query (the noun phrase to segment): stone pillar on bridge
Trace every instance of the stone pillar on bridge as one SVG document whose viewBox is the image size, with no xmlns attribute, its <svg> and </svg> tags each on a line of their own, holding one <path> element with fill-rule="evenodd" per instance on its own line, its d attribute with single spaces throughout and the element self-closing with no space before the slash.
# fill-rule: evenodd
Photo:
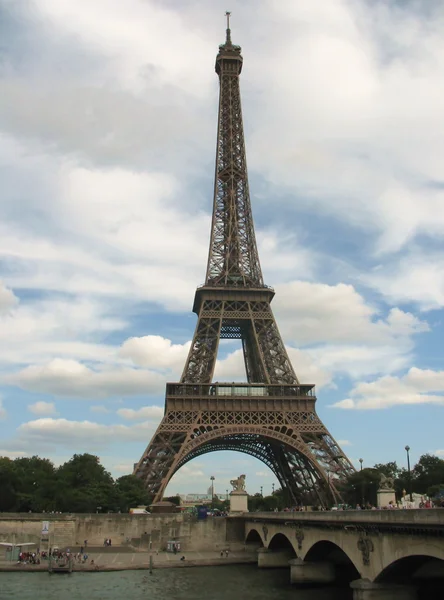
<svg viewBox="0 0 444 600">
<path fill-rule="evenodd" d="M 361 579 L 351 582 L 350 586 L 353 590 L 353 600 L 417 600 L 416 588 L 413 586 L 392 584 L 388 583 L 374 583 L 367 579 Z"/>
<path fill-rule="evenodd" d="M 336 577 L 334 565 L 328 562 L 306 562 L 299 558 L 290 560 L 291 583 L 296 585 L 315 584 L 323 584 L 332 583 Z"/>
<path fill-rule="evenodd" d="M 243 513 L 248 512 L 248 493 L 244 490 L 235 490 L 230 493 L 230 514 Z"/>
<path fill-rule="evenodd" d="M 290 548 L 279 549 L 275 550 L 271 550 L 267 548 L 258 548 L 258 568 L 273 568 L 288 567 L 290 561 L 294 556 L 294 554 Z"/>
</svg>

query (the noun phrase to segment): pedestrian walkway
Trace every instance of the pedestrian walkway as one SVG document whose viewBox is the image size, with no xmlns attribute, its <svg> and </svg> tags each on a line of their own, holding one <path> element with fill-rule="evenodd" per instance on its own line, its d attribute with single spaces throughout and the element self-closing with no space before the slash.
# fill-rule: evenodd
<svg viewBox="0 0 444 600">
<path fill-rule="evenodd" d="M 99 548 L 88 548 L 88 559 L 85 564 L 74 562 L 74 571 L 101 571 L 116 570 L 149 569 L 151 564 L 152 568 L 166 568 L 202 566 L 214 566 L 226 564 L 248 564 L 257 563 L 257 553 L 244 551 L 238 552 L 230 552 L 228 556 L 221 556 L 220 551 L 190 552 L 183 551 L 176 554 L 164 552 L 130 552 L 126 549 L 121 553 L 117 547 L 113 553 L 108 547 L 105 552 Z M 7 561 L 0 556 L 0 571 L 40 571 L 49 569 L 47 561 L 43 560 L 40 565 L 20 565 L 15 562 Z M 186 560 L 180 560 L 184 556 Z"/>
</svg>

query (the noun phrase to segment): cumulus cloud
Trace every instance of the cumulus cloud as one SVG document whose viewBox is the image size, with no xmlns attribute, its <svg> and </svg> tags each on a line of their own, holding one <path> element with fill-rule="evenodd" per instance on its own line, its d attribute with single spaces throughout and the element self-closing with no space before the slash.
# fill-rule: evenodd
<svg viewBox="0 0 444 600">
<path fill-rule="evenodd" d="M 391 309 L 386 318 L 378 314 L 378 310 L 367 303 L 363 296 L 358 293 L 352 285 L 343 284 L 331 285 L 301 281 L 296 281 L 276 287 L 277 296 L 273 303 L 276 313 L 288 339 L 295 340 L 298 344 L 327 343 L 351 343 L 362 342 L 367 345 L 392 343 L 400 339 L 402 344 L 413 334 L 429 331 L 429 325 L 411 314 L 396 308 Z"/>
<path fill-rule="evenodd" d="M 312 357 L 307 352 L 287 346 L 287 351 L 298 377 L 301 382 L 310 383 L 315 383 L 319 389 L 331 383 L 333 378 L 332 372 L 320 367 Z M 246 381 L 246 376 L 245 367 L 242 349 L 238 349 L 228 354 L 225 358 L 217 360 L 214 377 L 214 381 Z"/>
<path fill-rule="evenodd" d="M 145 442 L 149 440 L 156 427 L 156 422 L 146 421 L 133 426 L 119 425 L 105 425 L 85 420 L 77 421 L 61 418 L 57 419 L 51 418 L 42 418 L 21 424 L 17 429 L 18 443 L 39 447 L 59 446 L 65 448 L 93 448 L 100 449 L 117 442 Z"/>
<path fill-rule="evenodd" d="M 341 447 L 346 446 L 350 446 L 353 444 L 348 440 L 345 439 L 341 440 L 337 440 L 337 442 Z"/>
<path fill-rule="evenodd" d="M 164 378 L 151 371 L 126 368 L 106 369 L 96 371 L 74 360 L 55 359 L 48 364 L 41 366 L 29 366 L 19 372 L 4 378 L 7 383 L 16 385 L 25 390 L 67 397 L 86 398 L 111 397 L 126 395 L 151 394 L 161 391 L 164 385 Z"/>
<path fill-rule="evenodd" d="M 134 409 L 118 409 L 117 412 L 118 415 L 127 420 L 142 420 L 152 418 L 156 419 L 160 419 L 164 413 L 164 408 L 159 406 L 146 406 L 136 410 Z"/>
<path fill-rule="evenodd" d="M 145 367 L 157 369 L 171 369 L 178 370 L 183 368 L 190 347 L 191 341 L 184 344 L 174 344 L 168 339 L 155 335 L 149 335 L 142 337 L 134 337 L 130 338 L 124 342 L 119 352 L 120 357 L 130 359 L 134 364 Z"/>
<path fill-rule="evenodd" d="M 18 304 L 18 298 L 14 295 L 13 291 L 7 288 L 0 279 L 0 315 L 8 313 L 10 310 Z"/>
<path fill-rule="evenodd" d="M 43 401 L 39 401 L 33 404 L 28 405 L 28 410 L 36 415 L 45 416 L 49 416 L 57 414 L 56 408 L 54 403 L 47 402 Z"/>
<path fill-rule="evenodd" d="M 353 409 L 386 409 L 394 406 L 422 404 L 435 404 L 444 405 L 444 371 L 425 370 L 412 367 L 404 377 L 387 376 L 380 378 L 375 381 L 358 383 L 352 390 L 349 397 L 332 405 L 334 407 L 348 410 Z"/>
<path fill-rule="evenodd" d="M 380 264 L 373 270 L 359 277 L 363 283 L 375 289 L 391 303 L 398 302 L 404 303 L 409 302 L 413 303 L 425 311 L 444 307 L 444 259 L 442 253 L 428 252 L 417 250 L 401 257 L 396 263 Z"/>
</svg>

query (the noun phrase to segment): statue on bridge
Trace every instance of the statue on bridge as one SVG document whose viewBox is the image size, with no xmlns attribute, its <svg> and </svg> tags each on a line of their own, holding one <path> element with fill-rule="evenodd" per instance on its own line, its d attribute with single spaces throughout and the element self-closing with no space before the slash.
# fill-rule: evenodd
<svg viewBox="0 0 444 600">
<path fill-rule="evenodd" d="M 243 474 L 236 479 L 230 480 L 230 485 L 232 485 L 233 489 L 234 492 L 239 491 L 245 491 L 245 482 L 246 476 L 247 475 Z"/>
<path fill-rule="evenodd" d="M 385 476 L 384 474 L 381 474 L 380 479 L 379 489 L 382 490 L 393 490 L 394 488 L 394 478 L 389 476 Z"/>
</svg>

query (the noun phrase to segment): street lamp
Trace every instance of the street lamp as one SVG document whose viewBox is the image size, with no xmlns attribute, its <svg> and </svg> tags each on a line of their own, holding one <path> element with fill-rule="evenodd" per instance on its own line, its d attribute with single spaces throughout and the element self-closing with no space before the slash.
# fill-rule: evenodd
<svg viewBox="0 0 444 600">
<path fill-rule="evenodd" d="M 364 502 L 365 504 L 364 497 L 364 482 L 361 476 L 361 508 L 364 508 Z M 359 459 L 360 465 L 360 471 L 362 472 L 363 459 L 361 458 Z"/>
<path fill-rule="evenodd" d="M 409 490 L 410 502 L 413 502 L 412 493 L 411 477 L 410 460 L 409 455 L 410 447 L 406 444 L 405 449 L 407 454 L 407 458 L 408 478 L 408 486 Z"/>
<path fill-rule="evenodd" d="M 263 497 L 263 486 L 261 486 L 260 489 L 261 496 Z"/>
<path fill-rule="evenodd" d="M 214 507 L 214 483 L 215 477 L 213 476 L 210 477 L 211 483 L 211 502 L 212 510 Z"/>
<path fill-rule="evenodd" d="M 229 491 L 230 490 L 226 489 L 226 499 L 228 503 L 229 497 Z"/>
<path fill-rule="evenodd" d="M 272 494 L 274 494 L 275 489 L 275 485 L 273 482 L 272 484 Z"/>
</svg>

